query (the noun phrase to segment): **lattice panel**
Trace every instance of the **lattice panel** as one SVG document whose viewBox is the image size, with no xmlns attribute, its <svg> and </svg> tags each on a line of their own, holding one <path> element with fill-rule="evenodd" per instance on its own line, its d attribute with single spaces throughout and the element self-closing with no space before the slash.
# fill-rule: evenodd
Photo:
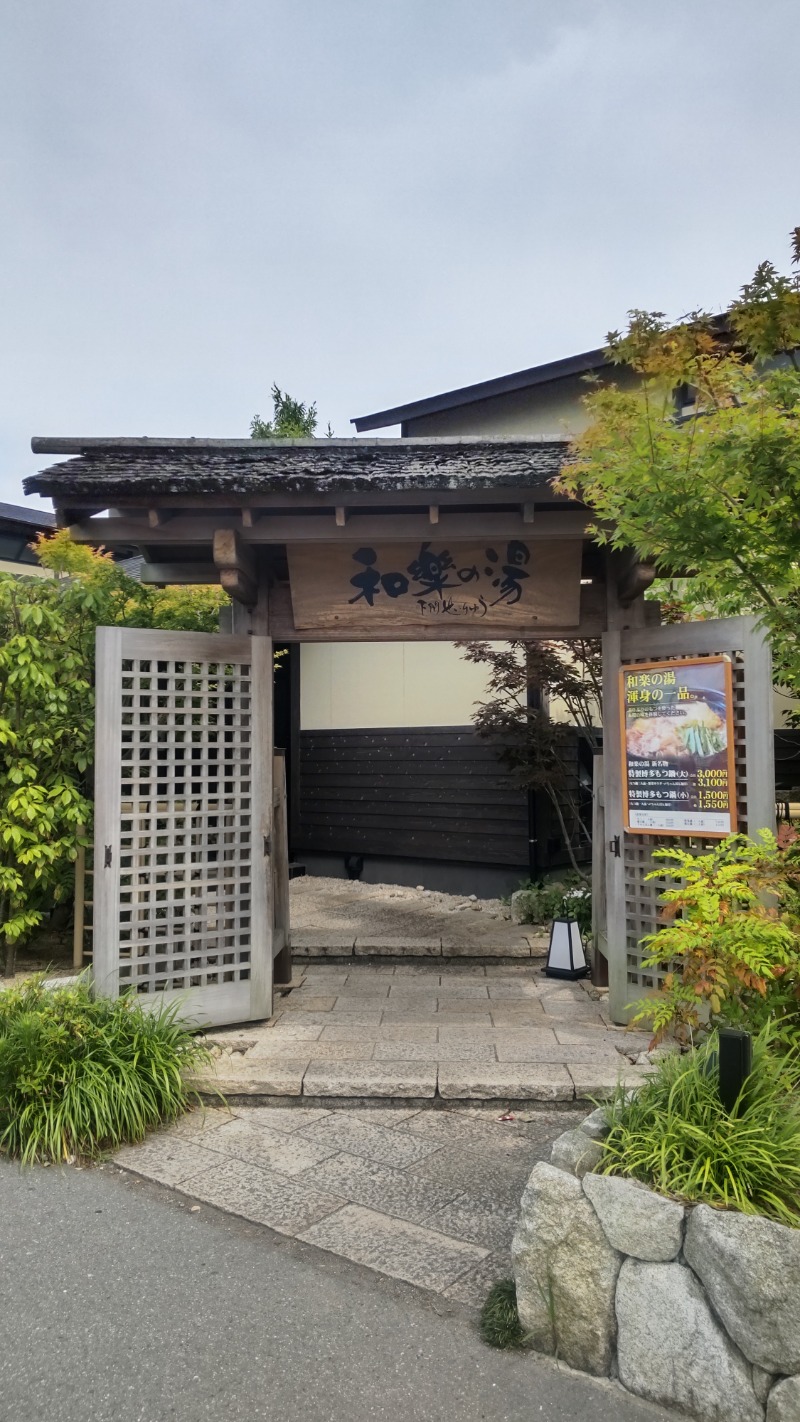
<svg viewBox="0 0 800 1422">
<path fill-rule="evenodd" d="M 173 658 L 122 657 L 121 664 L 121 715 L 118 932 L 119 936 L 119 987 L 146 994 L 248 981 L 251 973 L 251 880 L 253 871 L 252 680 L 250 664 Z"/>
<path fill-rule="evenodd" d="M 720 842 L 701 837 L 676 839 L 669 836 L 639 835 L 626 832 L 622 834 L 625 892 L 625 928 L 627 980 L 630 987 L 645 990 L 656 989 L 663 974 L 655 970 L 644 970 L 641 965 L 644 954 L 639 945 L 643 937 L 656 931 L 658 926 L 659 896 L 669 882 L 669 875 L 646 883 L 646 876 L 653 868 L 662 867 L 651 857 L 658 845 L 670 845 L 701 854 Z M 728 652 L 732 660 L 734 724 L 734 752 L 737 798 L 738 829 L 747 833 L 747 765 L 744 716 L 745 672 L 743 654 Z M 660 657 L 651 656 L 627 659 L 622 664 L 631 667 L 638 661 L 674 661 L 678 656 Z M 692 657 L 713 656 L 721 653 L 693 653 Z"/>
</svg>

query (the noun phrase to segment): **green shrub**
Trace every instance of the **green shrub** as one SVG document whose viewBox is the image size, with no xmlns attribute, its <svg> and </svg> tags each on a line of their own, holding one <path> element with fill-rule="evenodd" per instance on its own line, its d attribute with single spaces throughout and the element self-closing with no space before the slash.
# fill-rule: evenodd
<svg viewBox="0 0 800 1422">
<path fill-rule="evenodd" d="M 480 1328 L 483 1339 L 490 1346 L 503 1349 L 510 1349 L 522 1347 L 525 1341 L 525 1335 L 518 1314 L 514 1279 L 505 1279 L 493 1285 L 482 1308 L 480 1318 Z"/>
<path fill-rule="evenodd" d="M 688 1201 L 764 1215 L 790 1226 L 800 1227 L 800 1054 L 796 1051 L 781 1055 L 772 1050 L 772 1028 L 768 1025 L 753 1042 L 753 1069 L 732 1112 L 728 1113 L 719 1099 L 717 1034 L 713 1032 L 695 1052 L 663 1058 L 649 1082 L 629 1099 L 621 1086 L 607 1106 L 611 1129 L 604 1145 L 603 1173 L 633 1177 L 664 1193 Z"/>
<path fill-rule="evenodd" d="M 46 990 L 40 977 L 0 993 L 0 1149 L 25 1162 L 67 1159 L 72 1156 L 92 1156 L 127 1141 L 140 1141 L 149 1128 L 174 1119 L 186 1109 L 191 1095 L 183 1073 L 208 1060 L 208 1052 L 176 1018 L 176 1004 L 147 1011 L 134 995 L 112 1000 L 92 997 L 85 981 L 66 989 Z"/>
<path fill-rule="evenodd" d="M 524 882 L 520 887 L 526 892 L 528 905 L 524 921 L 535 924 L 548 924 L 558 917 L 571 916 L 577 921 L 582 934 L 590 934 L 592 921 L 591 888 L 575 874 L 567 874 L 559 881 Z"/>
<path fill-rule="evenodd" d="M 665 866 L 648 874 L 647 879 L 671 878 L 660 897 L 662 927 L 642 940 L 645 968 L 666 970 L 658 997 L 644 999 L 634 1020 L 651 1023 L 656 1041 L 669 1032 L 688 1042 L 709 1017 L 757 1031 L 772 1020 L 785 1047 L 800 1046 L 800 837 L 786 825 L 777 838 L 764 829 L 755 841 L 742 834 L 729 837 L 701 856 L 676 846 L 657 848 L 652 856 Z"/>
</svg>

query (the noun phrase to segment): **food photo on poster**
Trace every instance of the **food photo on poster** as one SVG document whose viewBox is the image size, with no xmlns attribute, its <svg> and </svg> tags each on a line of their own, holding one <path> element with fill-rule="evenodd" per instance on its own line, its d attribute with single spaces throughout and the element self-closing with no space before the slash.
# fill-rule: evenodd
<svg viewBox="0 0 800 1422">
<path fill-rule="evenodd" d="M 625 825 L 631 832 L 723 836 L 736 831 L 736 804 L 733 747 L 732 668 L 727 656 L 634 664 L 621 671 L 621 702 L 623 710 L 623 754 Z"/>
</svg>

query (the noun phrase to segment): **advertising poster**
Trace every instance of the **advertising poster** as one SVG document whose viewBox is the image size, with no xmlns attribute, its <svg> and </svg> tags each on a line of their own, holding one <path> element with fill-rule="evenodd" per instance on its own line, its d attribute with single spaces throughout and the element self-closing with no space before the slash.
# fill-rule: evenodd
<svg viewBox="0 0 800 1422">
<path fill-rule="evenodd" d="M 634 664 L 621 671 L 621 701 L 623 717 L 623 763 L 625 828 L 632 832 L 723 837 L 736 831 L 736 800 L 733 751 L 732 666 L 727 656 Z"/>
</svg>

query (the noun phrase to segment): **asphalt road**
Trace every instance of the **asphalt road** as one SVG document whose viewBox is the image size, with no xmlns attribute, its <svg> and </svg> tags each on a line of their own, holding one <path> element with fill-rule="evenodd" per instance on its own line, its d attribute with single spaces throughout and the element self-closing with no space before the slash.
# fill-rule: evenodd
<svg viewBox="0 0 800 1422">
<path fill-rule="evenodd" d="M 482 1344 L 467 1313 L 413 1289 L 383 1281 L 366 1271 L 205 1207 L 195 1213 L 175 1195 L 122 1175 L 112 1166 L 88 1171 L 19 1168 L 0 1160 L 0 1417 L 7 1422 L 191 1422 L 278 1419 L 282 1422 L 517 1422 L 649 1422 L 672 1415 L 633 1400 L 614 1384 L 596 1383 L 558 1368 L 551 1360 L 493 1352 Z"/>
</svg>

